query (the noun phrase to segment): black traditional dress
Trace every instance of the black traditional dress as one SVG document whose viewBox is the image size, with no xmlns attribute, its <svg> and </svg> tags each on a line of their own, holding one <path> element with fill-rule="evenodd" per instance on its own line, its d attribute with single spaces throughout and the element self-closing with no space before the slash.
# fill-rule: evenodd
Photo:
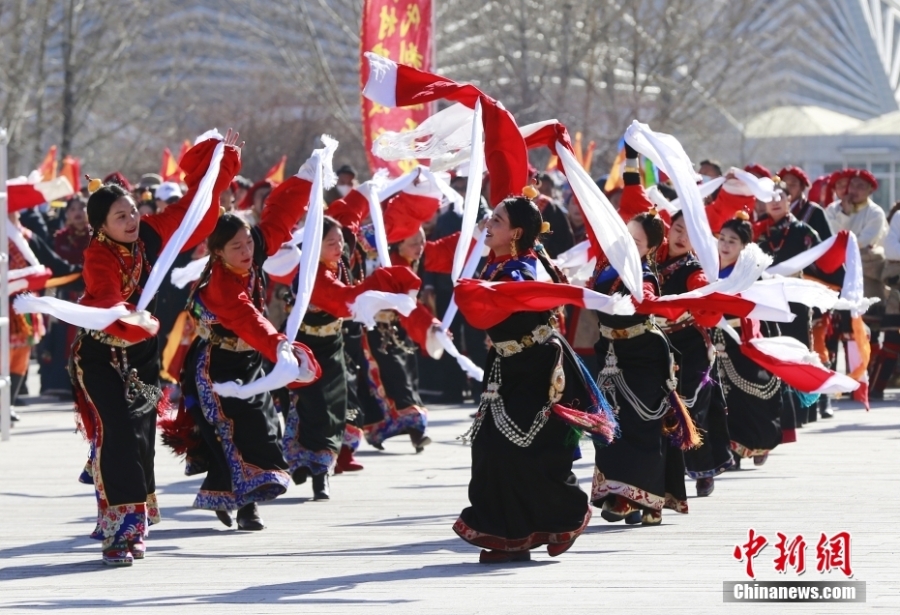
<svg viewBox="0 0 900 615">
<path fill-rule="evenodd" d="M 525 551 L 544 545 L 558 545 L 573 542 L 583 531 L 592 517 L 587 496 L 579 487 L 571 468 L 577 455 L 580 434 L 550 410 L 555 403 L 586 411 L 591 399 L 601 404 L 600 395 L 577 356 L 553 326 L 550 312 L 522 312 L 513 314 L 487 330 L 492 344 L 488 354 L 481 404 L 472 427 L 465 437 L 472 440 L 472 470 L 468 493 L 471 505 L 463 510 L 452 529 L 463 539 L 476 546 L 499 551 Z M 534 280 L 536 276 L 536 258 L 532 252 L 515 259 L 491 259 L 482 273 L 481 279 L 515 281 Z M 460 310 L 468 318 L 473 317 L 461 302 Z"/>
<path fill-rule="evenodd" d="M 332 472 L 342 444 L 347 416 L 348 396 L 342 320 L 351 316 L 350 306 L 359 295 L 370 290 L 394 292 L 407 292 L 409 288 L 403 281 L 419 280 L 412 273 L 396 279 L 392 272 L 403 268 L 391 267 L 377 270 L 361 284 L 353 285 L 349 275 L 346 257 L 336 264 L 319 263 L 315 284 L 309 307 L 295 339 L 311 349 L 322 371 L 321 377 L 309 386 L 292 390 L 288 407 L 281 410 L 286 416 L 284 440 L 284 453 L 293 474 L 304 467 L 314 476 Z"/>
<path fill-rule="evenodd" d="M 73 344 L 70 372 L 79 420 L 92 445 L 92 473 L 98 503 L 98 519 L 92 537 L 103 541 L 104 549 L 113 545 L 138 541 L 146 534 L 149 525 L 160 521 L 155 492 L 154 462 L 157 409 L 161 394 L 158 384 L 160 368 L 157 336 L 143 327 L 118 320 L 102 331 L 80 329 Z M 138 302 L 151 267 L 183 218 L 209 165 L 217 140 L 207 140 L 189 150 L 182 162 L 190 189 L 183 198 L 160 214 L 144 216 L 140 225 L 138 242 L 130 245 L 118 244 L 108 239 L 92 241 L 85 252 L 83 275 L 86 290 L 79 303 L 93 307 L 108 308 L 125 304 L 132 306 Z M 214 204 L 223 189 L 228 186 L 240 167 L 238 151 L 227 147 L 213 191 Z M 184 246 L 185 250 L 193 248 L 209 234 L 215 226 L 219 211 L 213 206 Z"/>
<path fill-rule="evenodd" d="M 181 376 L 184 407 L 199 428 L 204 446 L 189 452 L 189 472 L 194 473 L 201 469 L 200 460 L 205 458 L 207 475 L 194 501 L 194 508 L 226 511 L 237 510 L 248 504 L 274 499 L 285 492 L 290 481 L 281 449 L 281 425 L 269 391 L 245 399 L 220 396 L 213 391 L 214 383 L 239 381 L 246 385 L 262 377 L 265 362 L 276 363 L 278 345 L 288 340 L 264 317 L 266 296 L 262 276 L 262 263 L 291 238 L 291 229 L 304 212 L 308 201 L 310 182 L 293 176 L 270 193 L 259 224 L 250 230 L 254 243 L 253 264 L 247 272 L 237 272 L 218 259 L 214 259 L 208 282 L 197 290 L 189 309 L 197 325 L 197 336 L 186 356 Z"/>
<path fill-rule="evenodd" d="M 757 243 L 762 250 L 773 257 L 773 266 L 778 264 L 804 252 L 820 242 L 818 234 L 807 224 L 796 219 L 792 214 L 789 214 L 774 224 L 768 216 L 761 219 L 760 233 Z M 818 395 L 805 394 L 788 387 L 784 387 L 788 398 L 783 406 L 782 426 L 783 434 L 783 442 L 791 442 L 796 440 L 795 429 L 806 421 L 810 415 L 815 418 Z M 799 341 L 808 348 L 812 348 L 811 332 L 812 318 L 811 308 L 803 304 L 789 303 L 791 311 L 797 317 L 790 323 L 779 323 L 775 326 L 781 333 Z M 816 272 L 815 266 L 811 266 L 809 271 Z"/>
<path fill-rule="evenodd" d="M 707 329 L 716 325 L 720 318 L 720 314 L 686 313 L 675 321 L 662 320 L 659 324 L 674 349 L 678 368 L 678 392 L 703 436 L 702 444 L 696 448 L 684 451 L 684 461 L 688 477 L 695 479 L 714 477 L 734 464 L 731 454 L 725 403 L 720 385 L 710 374 L 715 364 L 715 351 Z M 689 253 L 680 257 L 665 259 L 657 265 L 662 295 L 682 294 L 707 285 L 707 280 L 695 255 Z"/>
<path fill-rule="evenodd" d="M 727 416 L 731 450 L 740 458 L 764 456 L 782 442 L 781 418 L 783 402 L 781 380 L 763 369 L 741 352 L 739 343 L 717 327 L 711 331 L 717 354 L 717 370 L 728 410 Z M 733 270 L 734 264 L 720 270 L 719 278 L 727 278 Z M 732 319 L 728 321 L 740 335 L 742 320 Z M 743 321 L 744 326 L 755 327 L 754 321 Z M 770 329 L 772 325 L 760 323 L 761 328 Z M 770 334 L 777 335 L 777 327 Z"/>
<path fill-rule="evenodd" d="M 665 336 L 651 317 L 646 315 L 621 316 L 597 312 L 601 336 L 595 347 L 598 361 L 602 367 L 598 382 L 611 405 L 616 409 L 622 437 L 610 446 L 597 449 L 595 453 L 596 464 L 591 499 L 594 505 L 600 507 L 608 497 L 620 496 L 639 508 L 657 514 L 665 507 L 680 513 L 688 513 L 688 508 L 684 477 L 684 463 L 681 449 L 670 444 L 664 432 L 664 422 L 672 407 L 670 397 L 676 385 L 672 352 Z M 621 291 L 622 282 L 617 272 L 608 264 L 601 266 L 593 282 L 593 290 L 610 295 Z M 643 268 L 643 290 L 645 298 L 659 296 L 659 282 L 645 261 Z"/>
</svg>

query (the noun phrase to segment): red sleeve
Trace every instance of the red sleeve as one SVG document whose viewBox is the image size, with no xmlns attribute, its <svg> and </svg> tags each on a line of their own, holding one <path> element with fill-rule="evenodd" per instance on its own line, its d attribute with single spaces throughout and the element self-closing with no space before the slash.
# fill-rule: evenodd
<svg viewBox="0 0 900 615">
<path fill-rule="evenodd" d="M 692 310 L 692 314 L 697 324 L 703 327 L 715 327 L 722 318 L 722 313 L 710 310 L 695 309 L 697 310 Z M 708 285 L 709 283 L 703 271 L 699 270 L 692 273 L 687 280 L 687 290 L 692 291 Z"/>
<path fill-rule="evenodd" d="M 292 176 L 277 186 L 267 197 L 258 228 L 266 241 L 266 252 L 268 256 L 274 255 L 283 244 L 290 239 L 293 227 L 305 214 L 307 210 L 312 183 L 296 176 Z"/>
<path fill-rule="evenodd" d="M 427 241 L 424 250 L 423 264 L 425 271 L 434 273 L 447 274 L 451 274 L 455 252 L 461 233 L 456 231 L 456 233 L 434 241 Z M 471 245 L 475 246 L 474 240 Z"/>
<path fill-rule="evenodd" d="M 210 164 L 214 150 L 220 141 L 216 139 L 209 139 L 192 147 L 185 155 L 180 164 L 182 169 L 186 173 L 185 182 L 188 187 L 187 193 L 176 203 L 169 206 L 160 214 L 149 214 L 142 217 L 142 223 L 150 226 L 162 240 L 161 244 L 163 248 L 179 226 L 193 199 Z M 240 169 L 240 157 L 236 148 L 225 148 L 218 176 L 214 185 L 211 205 L 208 211 L 183 248 L 182 252 L 192 249 L 204 240 L 214 229 L 219 216 L 219 196 L 230 184 Z"/>
<path fill-rule="evenodd" d="M 424 349 L 427 343 L 427 337 L 430 330 L 433 325 L 439 325 L 440 323 L 426 306 L 420 302 L 417 302 L 417 308 L 407 316 L 400 315 L 400 323 L 414 342 Z"/>
<path fill-rule="evenodd" d="M 121 287 L 122 273 L 118 262 L 112 254 L 104 248 L 95 245 L 85 251 L 85 260 L 82 274 L 85 285 L 85 291 L 79 302 L 83 305 L 99 308 L 109 308 L 124 305 L 133 311 L 137 307 L 127 303 L 123 300 Z M 152 334 L 140 326 L 128 324 L 118 320 L 107 327 L 104 332 L 131 342 L 138 342 L 150 338 Z"/>
<path fill-rule="evenodd" d="M 421 286 L 421 282 L 415 274 L 407 267 L 390 267 L 377 269 L 360 284 L 353 286 L 348 286 L 336 278 L 334 274 L 320 263 L 310 303 L 319 309 L 323 310 L 336 317 L 346 318 L 352 315 L 349 309 L 350 304 L 362 293 L 371 290 L 395 293 L 406 293 L 412 290 L 416 290 Z"/>
<path fill-rule="evenodd" d="M 719 233 L 723 224 L 732 218 L 738 211 L 742 210 L 752 217 L 756 199 L 752 196 L 732 194 L 721 188 L 716 198 L 711 204 L 706 207 L 706 211 L 711 230 L 715 234 Z"/>
<path fill-rule="evenodd" d="M 277 361 L 277 348 L 280 342 L 287 339 L 285 335 L 278 332 L 271 323 L 254 305 L 243 282 L 237 275 L 226 271 L 220 265 L 215 265 L 212 271 L 210 281 L 199 293 L 204 304 L 217 318 L 221 324 L 264 355 L 268 359 L 273 362 Z"/>
<path fill-rule="evenodd" d="M 337 220 L 343 227 L 347 229 L 354 235 L 358 233 L 361 222 L 366 218 L 369 212 L 369 203 L 367 198 L 357 190 L 352 190 L 346 196 L 331 203 L 327 208 L 326 213 Z"/>
<path fill-rule="evenodd" d="M 639 183 L 635 185 L 625 185 L 623 189 L 618 212 L 620 216 L 626 223 L 639 214 L 649 211 L 653 205 L 647 196 L 645 191 L 642 185 Z"/>
</svg>

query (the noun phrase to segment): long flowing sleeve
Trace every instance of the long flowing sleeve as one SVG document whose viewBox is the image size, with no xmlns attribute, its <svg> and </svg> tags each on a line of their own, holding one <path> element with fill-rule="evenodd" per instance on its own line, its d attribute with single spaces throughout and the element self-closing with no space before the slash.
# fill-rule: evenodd
<svg viewBox="0 0 900 615">
<path fill-rule="evenodd" d="M 209 283 L 201 289 L 200 296 L 203 303 L 217 318 L 220 324 L 234 333 L 274 363 L 277 359 L 277 348 L 279 343 L 287 339 L 285 335 L 278 332 L 268 319 L 257 309 L 248 293 L 245 283 L 239 275 L 226 270 L 218 264 L 213 269 Z"/>
<path fill-rule="evenodd" d="M 311 186 L 311 182 L 293 175 L 278 186 L 268 195 L 262 214 L 261 220 L 257 227 L 265 243 L 265 254 L 270 257 L 277 252 L 281 245 L 290 239 L 293 227 L 305 214 L 308 208 Z"/>
<path fill-rule="evenodd" d="M 421 281 L 408 267 L 396 266 L 377 269 L 360 284 L 353 286 L 349 286 L 340 281 L 328 268 L 320 264 L 317 274 L 310 304 L 336 317 L 346 318 L 351 316 L 350 306 L 359 295 L 366 291 L 373 290 L 395 293 L 407 293 L 420 287 Z"/>
<path fill-rule="evenodd" d="M 216 139 L 209 139 L 192 147 L 184 156 L 181 165 L 186 174 L 185 181 L 188 187 L 187 193 L 177 202 L 167 207 L 162 213 L 143 215 L 141 223 L 141 237 L 147 249 L 148 257 L 154 260 L 180 224 L 196 194 L 200 183 L 210 165 L 215 148 L 220 141 Z M 214 230 L 219 214 L 219 196 L 228 187 L 240 169 L 240 156 L 235 148 L 225 148 L 218 176 L 214 185 L 211 206 L 206 214 L 183 248 L 182 252 L 192 249 L 205 239 Z"/>
<path fill-rule="evenodd" d="M 444 274 L 451 274 L 453 262 L 455 252 L 461 233 L 457 232 L 448 236 L 432 241 L 427 241 L 425 246 L 423 258 L 423 266 L 425 271 L 433 273 Z"/>
<path fill-rule="evenodd" d="M 353 189 L 346 196 L 331 203 L 327 208 L 326 213 L 337 220 L 342 226 L 354 235 L 358 234 L 361 223 L 369 213 L 369 201 L 360 191 Z"/>
<path fill-rule="evenodd" d="M 423 349 L 427 348 L 428 335 L 432 327 L 440 324 L 432 312 L 421 302 L 417 302 L 417 307 L 407 316 L 400 315 L 400 323 L 409 335 L 411 339 Z"/>
</svg>

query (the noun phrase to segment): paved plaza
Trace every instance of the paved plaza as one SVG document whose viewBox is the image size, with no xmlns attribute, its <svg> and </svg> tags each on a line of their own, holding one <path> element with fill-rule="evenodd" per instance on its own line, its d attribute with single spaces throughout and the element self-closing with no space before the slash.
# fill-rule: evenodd
<svg viewBox="0 0 900 615">
<path fill-rule="evenodd" d="M 294 486 L 282 497 L 260 508 L 268 529 L 257 534 L 225 529 L 211 513 L 190 508 L 201 479 L 184 477 L 180 463 L 163 445 L 157 445 L 157 482 L 163 522 L 150 531 L 147 558 L 128 569 L 109 569 L 101 565 L 99 543 L 88 539 L 94 520 L 93 490 L 75 481 L 87 456 L 88 445 L 74 430 L 71 405 L 30 397 L 10 441 L 0 443 L 0 610 L 4 613 L 74 612 L 93 613 L 107 608 L 130 613 L 427 613 L 456 614 L 599 613 L 813 613 L 900 612 L 900 454 L 900 402 L 891 391 L 887 401 L 875 403 L 870 413 L 851 401 L 839 401 L 836 417 L 801 429 L 798 442 L 779 447 L 761 469 L 745 461 L 743 470 L 720 476 L 712 497 L 698 499 L 689 483 L 690 515 L 664 511 L 662 527 L 632 527 L 604 522 L 597 513 L 573 549 L 556 560 L 534 550 L 531 562 L 491 566 L 477 564 L 478 550 L 456 537 L 450 527 L 466 503 L 470 451 L 455 438 L 466 430 L 473 407 L 433 406 L 429 417 L 433 444 L 418 456 L 404 437 L 388 441 L 384 453 L 363 445 L 359 455 L 365 471 L 333 477 L 331 502 L 313 502 L 310 484 Z M 747 542 L 750 527 L 770 541 L 754 562 L 757 580 L 848 580 L 840 571 L 816 572 L 816 544 L 821 534 L 851 533 L 853 580 L 867 582 L 866 604 L 723 604 L 722 581 L 747 581 L 744 564 L 733 558 L 734 546 Z M 776 533 L 805 537 L 807 573 L 775 572 Z M 584 441 L 585 458 L 575 464 L 582 488 L 589 491 L 593 449 Z"/>
</svg>

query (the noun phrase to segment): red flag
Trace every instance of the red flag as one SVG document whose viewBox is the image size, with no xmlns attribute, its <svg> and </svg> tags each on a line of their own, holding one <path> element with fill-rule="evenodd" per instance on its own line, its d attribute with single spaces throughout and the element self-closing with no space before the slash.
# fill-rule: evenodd
<svg viewBox="0 0 900 615">
<path fill-rule="evenodd" d="M 48 181 L 57 177 L 57 145 L 51 146 L 38 169 L 42 175 L 44 181 Z"/>
<path fill-rule="evenodd" d="M 367 73 L 367 65 L 363 53 L 372 52 L 398 62 L 430 73 L 433 66 L 433 9 L 431 0 L 365 0 L 362 14 L 360 67 L 362 75 Z M 388 162 L 375 157 L 371 152 L 374 139 L 383 131 L 404 131 L 413 130 L 430 115 L 431 104 L 424 103 L 405 108 L 389 108 L 362 97 L 362 116 L 365 145 L 371 171 L 383 168 L 387 169 L 394 175 L 403 174 L 419 164 L 413 160 L 394 161 Z"/>
<path fill-rule="evenodd" d="M 68 155 L 64 157 L 59 175 L 66 178 L 72 186 L 73 190 L 73 194 L 77 194 L 81 190 L 80 180 L 81 176 L 80 167 L 80 160 L 72 156 Z"/>
<path fill-rule="evenodd" d="M 163 153 L 161 167 L 159 173 L 163 181 L 180 181 L 181 178 L 179 166 L 169 148 L 165 148 Z"/>
<path fill-rule="evenodd" d="M 277 185 L 284 181 L 285 168 L 287 156 L 283 155 L 278 163 L 277 163 L 265 174 L 265 179 Z"/>
</svg>

